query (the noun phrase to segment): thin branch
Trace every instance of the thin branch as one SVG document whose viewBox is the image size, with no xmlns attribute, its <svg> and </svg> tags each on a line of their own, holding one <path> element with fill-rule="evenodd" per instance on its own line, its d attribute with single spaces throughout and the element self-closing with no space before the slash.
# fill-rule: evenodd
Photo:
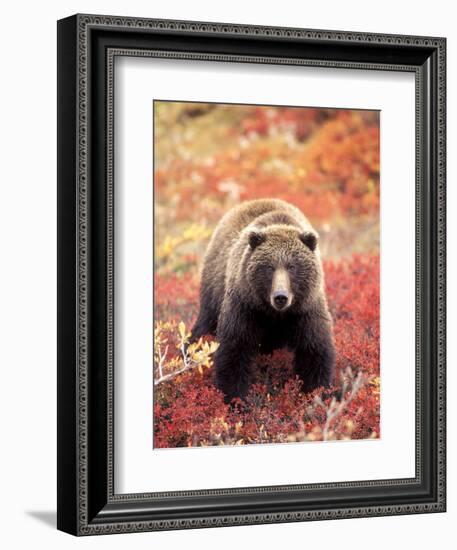
<svg viewBox="0 0 457 550">
<path fill-rule="evenodd" d="M 329 436 L 330 426 L 334 423 L 335 419 L 339 417 L 348 406 L 358 393 L 361 388 L 364 384 L 364 378 L 361 371 L 358 373 L 355 379 L 354 378 L 351 370 L 349 368 L 346 374 L 352 379 L 352 386 L 349 394 L 346 398 L 345 396 L 347 389 L 347 378 L 343 378 L 343 384 L 341 393 L 342 397 L 341 401 L 339 402 L 333 397 L 330 404 L 327 408 L 319 396 L 316 400 L 316 403 L 324 408 L 326 416 L 326 421 L 322 433 L 323 440 L 328 440 Z"/>
<path fill-rule="evenodd" d="M 180 341 L 177 348 L 180 352 L 183 366 L 177 370 L 168 374 L 163 375 L 163 370 L 168 352 L 168 345 L 163 352 L 159 343 L 156 344 L 157 348 L 157 364 L 159 377 L 153 381 L 155 386 L 173 378 L 182 373 L 200 366 L 204 366 L 210 359 L 210 355 L 216 350 L 210 348 L 207 350 L 203 349 L 203 354 L 201 358 L 196 360 L 188 353 L 189 348 L 187 348 L 189 335 L 186 334 L 184 324 L 182 330 L 180 329 Z M 196 345 L 197 347 L 201 344 L 201 338 Z"/>
</svg>

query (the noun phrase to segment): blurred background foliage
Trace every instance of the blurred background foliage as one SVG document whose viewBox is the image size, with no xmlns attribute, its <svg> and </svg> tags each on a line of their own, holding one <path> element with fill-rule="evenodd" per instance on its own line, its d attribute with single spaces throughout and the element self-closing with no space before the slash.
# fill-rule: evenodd
<svg viewBox="0 0 457 550">
<path fill-rule="evenodd" d="M 227 210 L 241 201 L 264 197 L 282 198 L 298 206 L 315 226 L 321 236 L 322 251 L 325 257 L 344 257 L 348 252 L 373 253 L 379 250 L 379 113 L 374 111 L 258 106 L 155 101 L 154 105 L 155 229 L 156 270 L 182 272 L 194 266 L 202 256 L 213 228 Z"/>
</svg>

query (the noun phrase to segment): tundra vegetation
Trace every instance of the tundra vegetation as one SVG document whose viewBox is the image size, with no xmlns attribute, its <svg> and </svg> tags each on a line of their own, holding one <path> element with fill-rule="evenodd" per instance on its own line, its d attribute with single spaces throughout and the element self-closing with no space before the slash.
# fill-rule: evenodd
<svg viewBox="0 0 457 550">
<path fill-rule="evenodd" d="M 154 210 L 154 447 L 227 445 L 380 438 L 379 287 L 379 114 L 374 111 L 154 102 Z M 281 198 L 301 208 L 319 233 L 328 302 L 333 317 L 336 352 L 336 372 L 333 386 L 306 394 L 301 391 L 299 380 L 292 375 L 291 354 L 285 350 L 259 356 L 254 366 L 255 381 L 245 399 L 226 404 L 222 394 L 214 387 L 212 377 L 213 355 L 219 345 L 214 338 L 204 337 L 189 346 L 190 329 L 198 312 L 199 272 L 205 250 L 214 227 L 226 211 L 241 201 L 265 197 Z"/>
</svg>

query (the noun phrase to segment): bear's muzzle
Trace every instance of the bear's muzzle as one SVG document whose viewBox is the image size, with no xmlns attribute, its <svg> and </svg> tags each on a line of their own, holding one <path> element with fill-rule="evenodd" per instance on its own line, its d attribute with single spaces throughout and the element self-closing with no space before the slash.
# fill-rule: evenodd
<svg viewBox="0 0 457 550">
<path fill-rule="evenodd" d="M 273 307 L 274 308 L 279 311 L 283 311 L 291 305 L 293 297 L 291 289 L 290 278 L 288 272 L 283 268 L 279 268 L 275 270 L 272 281 L 272 285 L 270 297 L 270 302 Z"/>
</svg>

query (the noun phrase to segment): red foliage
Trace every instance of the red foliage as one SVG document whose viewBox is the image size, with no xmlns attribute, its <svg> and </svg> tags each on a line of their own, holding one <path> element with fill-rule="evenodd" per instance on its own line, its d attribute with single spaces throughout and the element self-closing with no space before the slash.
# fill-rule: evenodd
<svg viewBox="0 0 457 550">
<path fill-rule="evenodd" d="M 195 312 L 195 306 L 198 301 L 199 280 L 191 271 L 180 275 L 172 273 L 165 276 L 156 274 L 154 278 L 154 318 L 157 320 L 178 321 L 182 320 L 189 325 Z"/>
<path fill-rule="evenodd" d="M 334 386 L 327 390 L 319 389 L 307 395 L 300 392 L 300 381 L 292 376 L 291 354 L 283 350 L 276 351 L 270 356 L 259 356 L 255 366 L 255 380 L 245 401 L 238 401 L 229 406 L 224 403 L 222 395 L 212 384 L 211 369 L 187 372 L 159 385 L 155 392 L 154 423 L 154 446 L 161 447 L 279 442 L 322 439 L 326 416 L 326 409 L 334 398 L 340 401 L 349 395 L 350 387 L 343 396 L 340 375 L 349 367 L 355 375 L 361 371 L 368 379 L 331 426 L 333 438 L 361 439 L 380 435 L 379 368 L 379 256 L 354 256 L 346 260 L 325 263 L 327 294 L 334 321 L 334 330 L 337 355 L 337 366 Z M 155 282 L 156 314 L 167 312 L 168 318 L 191 318 L 196 314 L 198 303 L 198 281 L 187 276 L 170 278 L 157 276 Z M 318 394 L 325 407 L 316 404 L 314 399 Z"/>
<path fill-rule="evenodd" d="M 243 130 L 246 135 L 260 135 L 264 136 L 277 129 L 284 131 L 291 131 L 298 141 L 302 141 L 310 135 L 326 118 L 330 118 L 335 111 L 311 108 L 306 109 L 289 107 L 277 108 L 268 108 L 260 107 L 253 107 L 250 115 L 244 119 L 242 124 Z"/>
</svg>

